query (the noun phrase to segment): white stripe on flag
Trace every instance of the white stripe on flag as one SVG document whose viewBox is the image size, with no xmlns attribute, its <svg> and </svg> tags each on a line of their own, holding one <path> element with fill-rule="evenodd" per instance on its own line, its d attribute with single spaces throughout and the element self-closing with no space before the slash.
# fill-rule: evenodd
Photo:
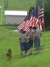
<svg viewBox="0 0 50 67">
<path fill-rule="evenodd" d="M 43 8 L 39 10 L 39 18 L 44 16 L 44 9 Z"/>
<path fill-rule="evenodd" d="M 28 32 L 29 30 L 29 25 L 30 27 L 29 22 L 29 21 L 28 19 L 25 23 L 25 25 L 24 30 Z"/>
<path fill-rule="evenodd" d="M 24 28 L 25 22 L 26 21 L 22 21 L 18 27 L 18 30 L 20 30 Z"/>
</svg>

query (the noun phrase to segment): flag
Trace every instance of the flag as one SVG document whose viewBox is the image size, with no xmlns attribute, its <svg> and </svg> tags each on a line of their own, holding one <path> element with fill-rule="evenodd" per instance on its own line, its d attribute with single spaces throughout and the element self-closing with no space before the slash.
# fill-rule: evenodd
<svg viewBox="0 0 50 67">
<path fill-rule="evenodd" d="M 23 29 L 27 32 L 29 32 L 29 29 L 30 23 L 28 19 L 25 23 L 24 28 Z"/>
<path fill-rule="evenodd" d="M 26 31 L 30 30 L 29 29 L 29 17 L 27 15 L 24 20 L 19 24 L 18 29 L 20 31 L 22 29 Z"/>
<path fill-rule="evenodd" d="M 29 26 L 32 26 L 32 22 L 31 21 L 33 20 L 32 15 L 30 19 L 29 20 L 26 16 L 26 19 L 25 19 L 19 24 L 18 29 L 20 31 L 22 29 L 27 32 L 29 32 Z"/>
<path fill-rule="evenodd" d="M 39 10 L 37 5 L 34 9 L 33 13 L 33 17 L 31 18 L 30 19 L 31 26 L 38 26 L 36 27 L 42 31 L 44 28 L 44 24 L 43 26 L 44 22 L 45 21 L 42 21 L 43 16 L 44 18 L 44 12 L 43 8 Z M 40 18 L 40 19 L 39 20 L 39 18 Z"/>
<path fill-rule="evenodd" d="M 39 27 L 38 22 L 39 24 L 38 19 L 38 6 L 34 7 L 34 8 L 32 20 L 30 18 L 31 21 L 29 22 L 33 25 L 30 26 L 35 26 Z"/>
<path fill-rule="evenodd" d="M 44 14 L 43 9 L 40 9 L 38 12 L 38 6 L 36 6 L 35 8 L 34 6 L 33 13 L 31 15 L 27 15 L 25 19 L 19 24 L 18 29 L 20 31 L 22 29 L 26 31 L 27 32 L 29 32 L 29 26 L 37 26 L 38 28 L 38 29 L 42 30 L 42 22 L 39 22 L 39 18 L 41 18 Z"/>
<path fill-rule="evenodd" d="M 44 9 L 42 7 L 39 11 L 39 18 L 45 17 L 44 16 Z"/>
<path fill-rule="evenodd" d="M 20 31 L 22 29 L 26 31 L 27 33 L 29 30 L 29 26 L 32 26 L 32 22 L 31 22 L 33 18 L 32 19 L 33 16 L 32 15 L 33 9 L 31 10 L 32 12 L 28 11 L 30 12 L 28 14 L 30 15 L 27 15 L 25 19 L 19 24 L 18 29 Z M 31 8 L 32 8 L 32 7 L 31 6 Z"/>
<path fill-rule="evenodd" d="M 39 19 L 41 20 L 40 27 L 40 28 L 43 32 L 44 28 L 44 8 L 41 8 L 39 11 Z"/>
<path fill-rule="evenodd" d="M 22 21 L 18 27 L 18 29 L 19 31 L 24 28 L 25 22 L 26 21 Z"/>
</svg>

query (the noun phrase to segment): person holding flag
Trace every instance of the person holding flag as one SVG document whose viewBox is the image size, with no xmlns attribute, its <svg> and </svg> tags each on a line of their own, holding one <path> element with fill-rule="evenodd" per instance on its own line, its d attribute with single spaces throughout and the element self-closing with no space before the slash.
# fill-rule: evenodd
<svg viewBox="0 0 50 67">
<path fill-rule="evenodd" d="M 35 26 L 33 28 L 34 34 L 33 32 L 34 38 L 34 46 L 36 49 L 36 54 L 39 53 L 40 47 L 40 38 L 42 35 L 41 30 L 37 30 L 39 29 Z"/>
<path fill-rule="evenodd" d="M 21 28 L 19 37 L 20 43 L 21 55 L 21 57 L 26 56 L 27 51 L 29 50 L 29 56 L 31 53 L 31 47 L 29 43 L 28 42 L 29 37 L 27 37 L 26 32 L 27 31 L 25 31 L 22 29 Z"/>
<path fill-rule="evenodd" d="M 31 56 L 32 52 L 33 42 L 33 36 L 32 25 L 31 27 L 30 25 L 29 30 L 28 34 L 27 34 L 29 38 L 30 50 L 31 51 L 30 54 Z"/>
</svg>

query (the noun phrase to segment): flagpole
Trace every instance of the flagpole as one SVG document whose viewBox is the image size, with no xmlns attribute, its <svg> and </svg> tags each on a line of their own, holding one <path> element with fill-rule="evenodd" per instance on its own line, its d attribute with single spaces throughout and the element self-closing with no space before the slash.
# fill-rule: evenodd
<svg viewBox="0 0 50 67">
<path fill-rule="evenodd" d="M 41 3 L 39 6 L 38 2 L 38 0 L 36 0 L 36 6 L 38 6 L 38 10 L 39 12 L 39 7 L 42 8 L 43 8 L 44 11 L 44 0 L 40 0 L 40 4 Z M 44 20 L 44 45 L 43 45 L 45 48 L 45 17 Z M 44 16 L 43 15 L 43 17 L 44 17 Z M 38 18 L 39 20 L 39 17 Z"/>
<path fill-rule="evenodd" d="M 39 0 L 36 0 L 36 6 L 38 6 L 38 5 L 37 1 Z"/>
<path fill-rule="evenodd" d="M 45 15 L 44 17 L 44 48 L 45 46 Z M 44 0 L 40 0 L 42 1 L 42 6 L 44 11 Z"/>
<path fill-rule="evenodd" d="M 45 46 L 45 16 L 44 18 L 44 48 Z M 44 0 L 42 0 L 43 10 L 44 8 Z"/>
</svg>

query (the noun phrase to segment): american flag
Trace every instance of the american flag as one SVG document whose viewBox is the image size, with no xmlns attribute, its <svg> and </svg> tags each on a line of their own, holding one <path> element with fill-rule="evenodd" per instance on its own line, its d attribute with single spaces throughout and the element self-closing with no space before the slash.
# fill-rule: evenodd
<svg viewBox="0 0 50 67">
<path fill-rule="evenodd" d="M 19 32 L 22 28 L 23 29 L 28 32 L 29 30 L 29 26 L 34 26 L 34 22 L 33 17 L 37 15 L 37 11 L 34 7 L 34 9 L 30 17 L 28 14 L 25 19 L 19 24 L 18 28 Z"/>
<path fill-rule="evenodd" d="M 29 32 L 29 26 L 32 26 L 32 19 L 33 21 L 32 15 L 30 19 L 25 18 L 27 19 L 25 19 L 19 24 L 18 29 L 20 31 L 22 29 L 26 31 L 27 32 Z"/>
<path fill-rule="evenodd" d="M 19 32 L 22 28 L 23 30 L 25 26 L 24 27 L 25 23 L 25 21 L 24 20 L 19 24 L 18 28 Z"/>
<path fill-rule="evenodd" d="M 30 25 L 28 16 L 26 16 L 26 18 L 19 24 L 18 29 L 20 31 L 22 29 L 26 31 L 29 31 L 29 25 Z"/>
<path fill-rule="evenodd" d="M 44 17 L 44 8 L 41 8 L 39 11 L 39 18 Z"/>
<path fill-rule="evenodd" d="M 44 30 L 44 8 L 41 8 L 39 11 L 39 19 L 41 20 L 40 27 L 38 27 L 42 30 Z"/>
<path fill-rule="evenodd" d="M 41 18 L 45 15 L 44 14 L 43 8 L 39 10 L 39 14 L 38 11 L 38 7 L 36 7 L 33 11 L 33 15 L 31 15 L 30 19 L 27 15 L 26 18 L 19 24 L 18 29 L 20 31 L 22 29 L 26 31 L 27 33 L 29 30 L 29 26 L 37 26 L 38 28 L 38 29 L 42 30 L 42 23 L 39 22 L 39 18 Z M 36 19 L 36 23 L 35 21 Z"/>
<path fill-rule="evenodd" d="M 33 18 L 31 22 L 32 24 L 32 26 L 37 26 L 39 30 L 40 29 L 41 31 L 44 30 L 44 9 L 42 8 L 39 10 L 37 6 L 34 11 L 33 15 L 32 19 Z M 35 22 L 35 20 L 36 20 L 36 21 Z"/>
</svg>

